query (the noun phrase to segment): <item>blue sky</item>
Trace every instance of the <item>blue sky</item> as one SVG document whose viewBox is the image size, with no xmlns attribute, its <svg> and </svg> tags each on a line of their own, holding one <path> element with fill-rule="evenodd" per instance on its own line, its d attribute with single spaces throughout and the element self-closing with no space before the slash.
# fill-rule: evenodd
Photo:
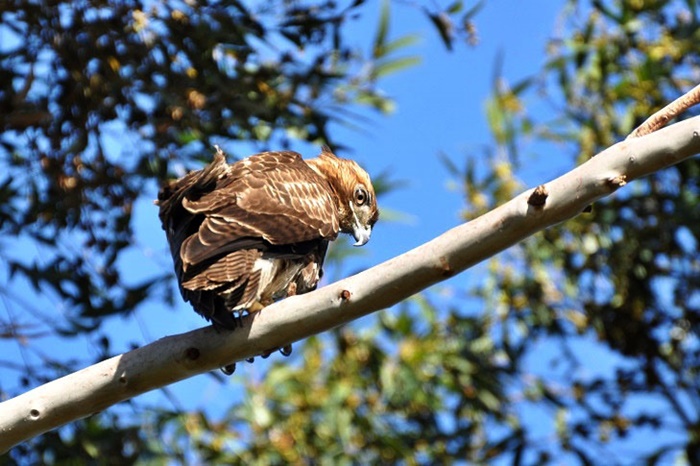
<svg viewBox="0 0 700 466">
<path fill-rule="evenodd" d="M 355 149 L 353 156 L 373 172 L 390 169 L 395 179 L 406 180 L 408 185 L 384 198 L 382 204 L 408 214 L 408 223 L 378 225 L 372 241 L 372 258 L 380 261 L 420 244 L 460 222 L 459 213 L 464 204 L 459 192 L 449 189 L 449 174 L 436 154 L 444 151 L 460 166 L 466 154 L 478 154 L 484 145 L 491 142 L 484 114 L 484 103 L 491 90 L 493 71 L 497 55 L 504 53 L 504 76 L 514 81 L 537 72 L 544 61 L 544 46 L 553 29 L 554 20 L 560 6 L 557 2 L 551 2 L 552 8 L 526 9 L 517 1 L 488 2 L 476 19 L 480 42 L 477 47 L 459 46 L 452 52 L 446 51 L 433 27 L 412 8 L 393 8 L 391 32 L 399 36 L 417 32 L 422 38 L 415 48 L 416 54 L 422 57 L 422 63 L 416 67 L 387 78 L 382 87 L 398 102 L 396 112 L 388 118 L 374 117 L 375 124 L 365 135 L 342 130 L 337 133 L 342 141 Z"/>
</svg>

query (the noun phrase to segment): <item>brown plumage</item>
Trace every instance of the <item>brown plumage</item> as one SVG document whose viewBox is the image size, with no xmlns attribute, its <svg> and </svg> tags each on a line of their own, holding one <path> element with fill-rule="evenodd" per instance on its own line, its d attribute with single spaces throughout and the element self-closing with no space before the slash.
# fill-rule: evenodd
<svg viewBox="0 0 700 466">
<path fill-rule="evenodd" d="M 159 216 L 167 236 L 183 298 L 191 303 L 195 310 L 219 327 L 232 328 L 236 326 L 236 316 L 245 311 L 254 312 L 276 300 L 292 294 L 301 294 L 315 289 L 321 276 L 323 262 L 329 242 L 335 239 L 340 232 L 353 234 L 357 247 L 365 244 L 378 217 L 376 197 L 368 174 L 353 161 L 337 157 L 325 146 L 319 157 L 304 161 L 297 152 L 285 151 L 260 153 L 232 164 L 226 163 L 225 156 L 218 148 L 213 162 L 202 170 L 195 171 L 165 186 L 158 195 Z"/>
</svg>

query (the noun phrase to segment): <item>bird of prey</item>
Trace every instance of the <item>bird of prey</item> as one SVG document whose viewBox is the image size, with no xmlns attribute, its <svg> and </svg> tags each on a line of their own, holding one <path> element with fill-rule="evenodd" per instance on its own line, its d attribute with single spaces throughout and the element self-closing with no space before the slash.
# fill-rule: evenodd
<svg viewBox="0 0 700 466">
<path fill-rule="evenodd" d="M 231 164 L 227 163 L 219 147 L 212 163 L 164 186 L 158 196 L 159 216 L 170 246 L 176 272 L 183 298 L 193 306 L 194 310 L 212 322 L 216 328 L 235 329 L 243 312 L 255 312 L 276 300 L 315 289 L 321 277 L 323 263 L 329 242 L 335 240 L 340 232 L 354 235 L 356 246 L 363 246 L 370 238 L 371 230 L 379 216 L 375 193 L 369 176 L 356 162 L 338 157 L 325 145 L 318 157 L 305 161 L 297 152 L 281 151 L 262 152 Z"/>
</svg>

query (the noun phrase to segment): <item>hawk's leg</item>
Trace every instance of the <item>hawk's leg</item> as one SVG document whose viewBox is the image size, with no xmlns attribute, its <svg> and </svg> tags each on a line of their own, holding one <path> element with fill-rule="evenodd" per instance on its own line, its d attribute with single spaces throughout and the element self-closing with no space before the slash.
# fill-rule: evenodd
<svg viewBox="0 0 700 466">
<path fill-rule="evenodd" d="M 282 355 L 286 357 L 292 354 L 292 344 L 282 346 L 281 348 L 273 348 L 262 353 L 260 357 L 266 358 L 270 356 L 274 351 L 279 350 Z M 297 283 L 293 282 L 289 284 L 286 295 L 287 297 L 291 296 L 296 295 L 297 287 Z"/>
<path fill-rule="evenodd" d="M 260 310 L 265 306 L 257 301 L 248 309 L 243 309 L 236 311 L 230 311 L 225 313 L 230 319 L 227 323 L 227 325 L 222 325 L 221 319 L 213 322 L 218 331 L 220 326 L 225 329 L 232 330 L 243 327 L 243 318 L 246 313 L 249 314 Z M 219 369 L 226 375 L 233 375 L 237 364 L 233 363 L 222 367 Z M 254 358 L 245 358 L 248 363 L 254 362 Z"/>
</svg>

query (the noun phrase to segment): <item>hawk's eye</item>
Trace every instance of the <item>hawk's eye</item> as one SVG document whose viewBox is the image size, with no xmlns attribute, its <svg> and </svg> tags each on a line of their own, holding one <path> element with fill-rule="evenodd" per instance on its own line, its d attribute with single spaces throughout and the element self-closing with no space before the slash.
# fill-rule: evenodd
<svg viewBox="0 0 700 466">
<path fill-rule="evenodd" d="M 361 206 L 367 203 L 369 198 L 369 196 L 365 188 L 361 187 L 357 187 L 355 190 L 354 195 L 354 201 L 356 205 Z"/>
</svg>

